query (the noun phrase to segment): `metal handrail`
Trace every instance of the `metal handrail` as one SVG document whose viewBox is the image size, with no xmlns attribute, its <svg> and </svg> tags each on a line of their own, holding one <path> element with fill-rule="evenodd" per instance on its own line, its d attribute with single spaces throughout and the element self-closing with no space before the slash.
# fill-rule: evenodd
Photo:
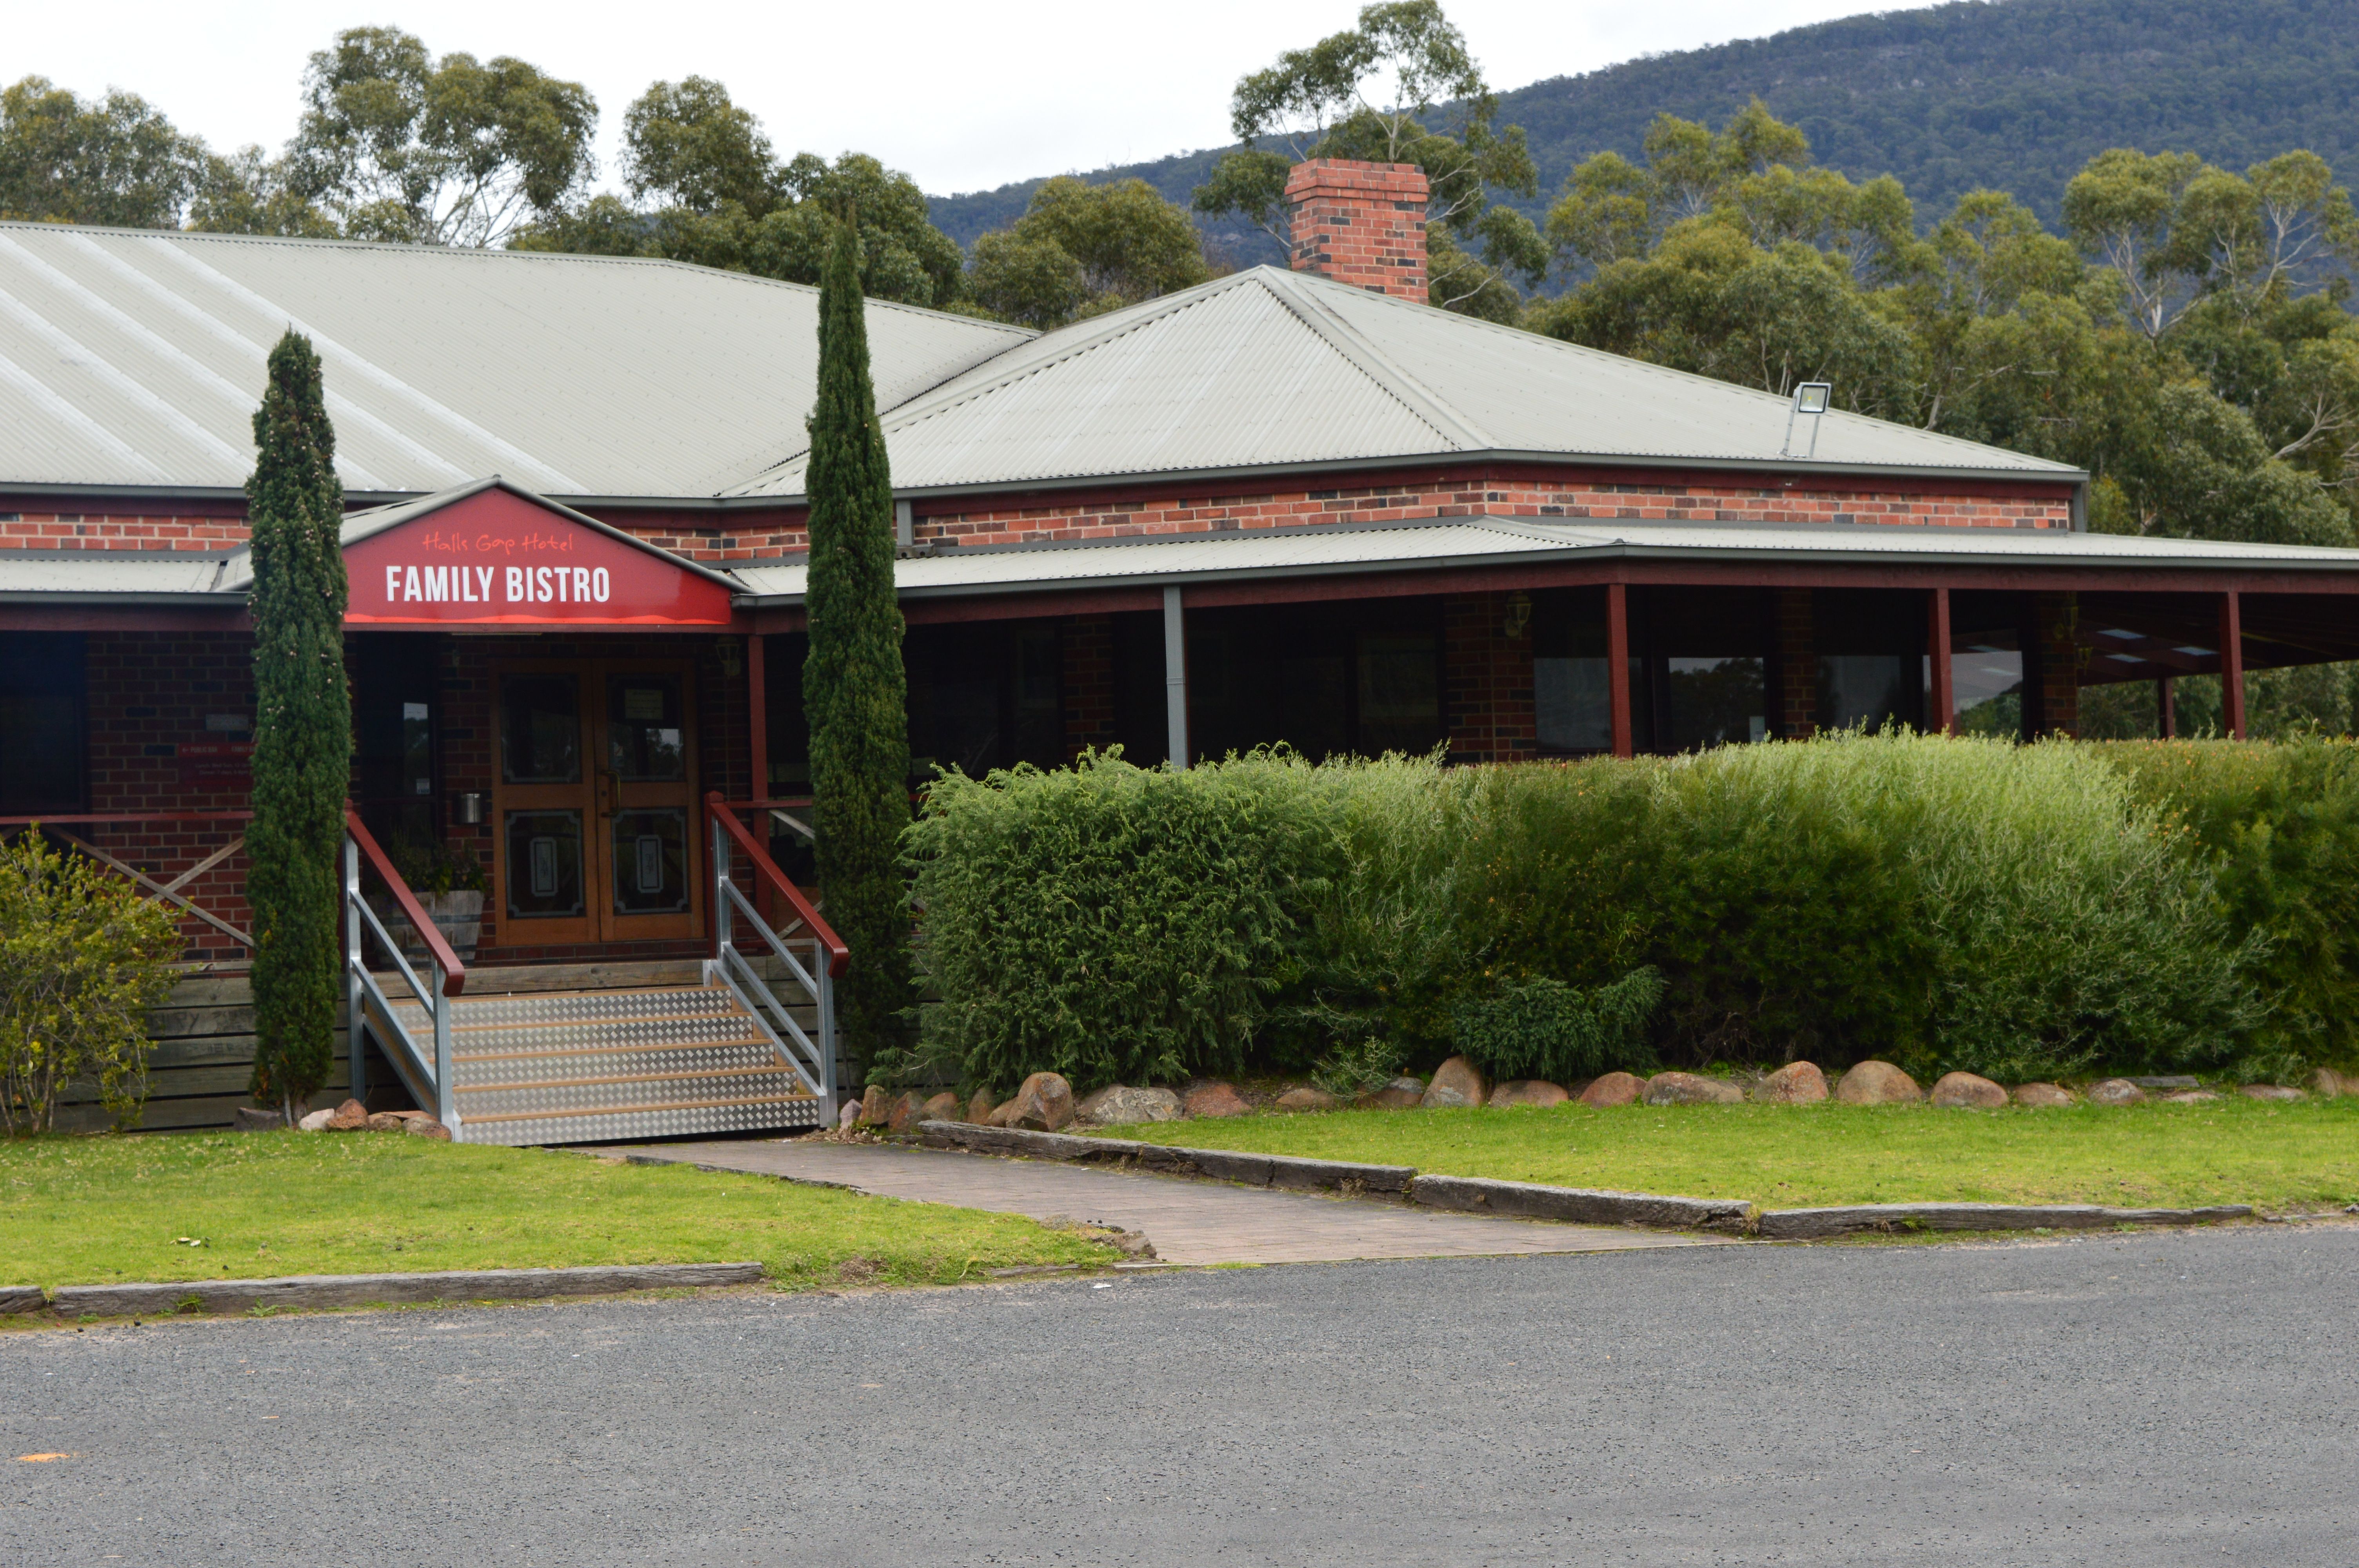
<svg viewBox="0 0 2359 1568">
<path fill-rule="evenodd" d="M 343 861 L 346 971 L 351 1082 L 354 1098 L 365 1095 L 364 1044 L 370 1000 L 393 1051 L 387 1054 L 419 1103 L 433 1105 L 435 1117 L 455 1133 L 460 1123 L 453 1089 L 452 1035 L 454 1000 L 464 989 L 465 968 L 348 802 Z M 394 1013 L 393 1006 L 364 962 L 364 932 L 373 933 L 391 958 L 397 973 L 430 1018 L 433 1036 L 430 1063 Z M 425 946 L 434 972 L 430 986 L 419 977 L 361 892 L 361 866 L 364 857 L 386 884 L 398 908 Z"/>
<path fill-rule="evenodd" d="M 820 1098 L 823 1116 L 832 1123 L 837 1111 L 833 981 L 848 965 L 849 950 L 797 886 L 777 867 L 718 792 L 705 796 L 711 836 L 714 954 L 708 973 L 735 994 L 783 1061 Z M 817 1011 L 815 1033 L 806 1032 L 735 943 L 735 922 L 741 915 L 812 1000 Z M 806 967 L 781 934 L 772 928 L 732 877 L 733 849 L 745 853 L 759 879 L 786 900 L 799 919 L 788 934 L 800 931 L 810 946 L 811 963 Z"/>
</svg>

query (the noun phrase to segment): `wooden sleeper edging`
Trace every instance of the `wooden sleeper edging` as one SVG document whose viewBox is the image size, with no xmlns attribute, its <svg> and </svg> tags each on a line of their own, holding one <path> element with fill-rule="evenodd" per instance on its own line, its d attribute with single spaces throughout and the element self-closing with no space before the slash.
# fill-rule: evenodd
<svg viewBox="0 0 2359 1568">
<path fill-rule="evenodd" d="M 1481 1178 L 1419 1174 L 1408 1189 L 1411 1203 L 1448 1210 L 1597 1225 L 1629 1225 L 1661 1228 L 1708 1229 L 1743 1234 L 1748 1229 L 1753 1209 L 1749 1201 L 1695 1198 L 1603 1190 L 1578 1189 Z"/>
<path fill-rule="evenodd" d="M 1758 1216 L 1756 1234 L 1765 1240 L 1808 1239 L 1848 1234 L 1915 1230 L 1956 1231 L 2093 1228 L 2119 1225 L 2184 1225 L 2251 1217 L 2251 1206 L 2233 1205 L 2190 1209 L 2120 1208 L 2093 1206 L 2024 1206 L 1971 1203 L 1918 1203 L 1818 1207 L 1767 1211 Z"/>
<path fill-rule="evenodd" d="M 37 1286 L 0 1287 L 0 1315 L 38 1312 L 47 1304 L 43 1292 Z"/>
<path fill-rule="evenodd" d="M 718 1286 L 755 1282 L 763 1275 L 759 1261 L 312 1276 L 60 1287 L 46 1303 L 66 1316 L 167 1316 L 193 1303 L 206 1313 L 242 1313 L 256 1308 L 298 1310 L 387 1303 L 527 1299 L 616 1292 L 656 1288 Z"/>
<path fill-rule="evenodd" d="M 1414 1168 L 1171 1146 L 1130 1141 L 931 1120 L 919 1124 L 920 1139 L 927 1146 L 1011 1154 L 1060 1161 L 1130 1160 L 1143 1169 L 1163 1173 L 1198 1176 L 1288 1190 L 1355 1191 L 1391 1195 L 1405 1195 L 1416 1174 Z"/>
</svg>

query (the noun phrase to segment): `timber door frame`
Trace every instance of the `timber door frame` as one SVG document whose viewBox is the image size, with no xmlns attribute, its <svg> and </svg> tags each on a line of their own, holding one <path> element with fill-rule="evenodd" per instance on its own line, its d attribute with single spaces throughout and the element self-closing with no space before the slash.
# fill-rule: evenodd
<svg viewBox="0 0 2359 1568">
<path fill-rule="evenodd" d="M 696 694 L 694 658 L 658 657 L 526 658 L 498 660 L 491 670 L 492 827 L 494 834 L 488 902 L 498 948 L 583 945 L 701 937 L 707 918 Z M 680 913 L 641 915 L 616 914 L 613 820 L 615 810 L 674 808 L 683 812 L 687 908 Z M 581 825 L 582 913 L 571 916 L 517 916 L 509 913 L 509 881 L 518 871 L 511 853 L 508 813 L 538 809 L 578 813 Z M 610 678 L 636 675 L 662 676 L 678 682 L 684 759 L 679 781 L 624 781 L 612 767 L 608 711 Z M 512 783 L 507 776 L 507 687 L 512 677 L 569 676 L 574 684 L 578 778 L 560 784 Z"/>
</svg>

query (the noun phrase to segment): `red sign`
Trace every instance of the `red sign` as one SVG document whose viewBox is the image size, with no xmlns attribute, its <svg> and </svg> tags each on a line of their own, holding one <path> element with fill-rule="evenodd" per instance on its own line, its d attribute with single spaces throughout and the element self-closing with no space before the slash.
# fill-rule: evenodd
<svg viewBox="0 0 2359 1568">
<path fill-rule="evenodd" d="M 505 490 L 492 487 L 352 543 L 344 551 L 350 590 L 347 624 L 726 625 L 733 617 L 728 587 L 688 569 L 655 550 L 583 524 Z"/>
</svg>

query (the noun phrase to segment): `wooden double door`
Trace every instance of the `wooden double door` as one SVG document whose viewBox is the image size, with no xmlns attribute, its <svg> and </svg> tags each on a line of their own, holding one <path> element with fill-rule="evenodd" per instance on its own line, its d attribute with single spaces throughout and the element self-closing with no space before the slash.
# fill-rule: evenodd
<svg viewBox="0 0 2359 1568">
<path fill-rule="evenodd" d="M 702 929 L 704 894 L 691 662 L 684 660 L 509 662 L 495 670 L 496 767 L 494 904 L 499 945 L 523 946 L 696 936 Z"/>
</svg>

